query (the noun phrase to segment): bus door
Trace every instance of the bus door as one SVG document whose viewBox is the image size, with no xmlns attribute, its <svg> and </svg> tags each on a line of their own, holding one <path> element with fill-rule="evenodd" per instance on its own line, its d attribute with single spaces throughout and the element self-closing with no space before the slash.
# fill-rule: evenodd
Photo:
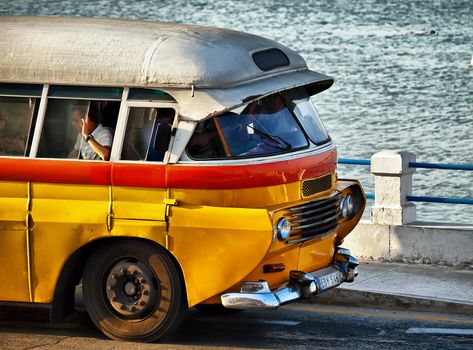
<svg viewBox="0 0 473 350">
<path fill-rule="evenodd" d="M 166 217 L 167 207 L 170 201 L 166 187 L 165 174 L 165 163 L 172 137 L 172 129 L 177 118 L 177 103 L 160 103 L 141 101 L 127 101 L 120 112 L 119 123 L 117 127 L 117 136 L 114 142 L 112 156 L 114 160 L 112 175 L 112 212 L 109 223 L 113 235 L 142 237 L 152 239 L 166 247 L 167 230 Z"/>
</svg>

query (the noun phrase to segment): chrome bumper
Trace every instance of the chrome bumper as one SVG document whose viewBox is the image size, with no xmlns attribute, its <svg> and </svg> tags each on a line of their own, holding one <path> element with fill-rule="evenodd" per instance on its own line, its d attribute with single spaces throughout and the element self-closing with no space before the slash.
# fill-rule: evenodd
<svg viewBox="0 0 473 350">
<path fill-rule="evenodd" d="M 221 296 L 222 305 L 227 308 L 239 309 L 269 308 L 273 309 L 285 304 L 301 299 L 307 299 L 339 285 L 344 282 L 352 282 L 358 273 L 358 263 L 357 259 L 350 255 L 350 250 L 343 248 L 337 248 L 334 260 L 334 264 L 326 268 L 309 273 L 298 271 L 291 271 L 289 277 L 289 282 L 284 286 L 272 292 L 269 288 L 267 281 L 249 282 L 242 282 L 240 293 L 228 293 Z"/>
</svg>

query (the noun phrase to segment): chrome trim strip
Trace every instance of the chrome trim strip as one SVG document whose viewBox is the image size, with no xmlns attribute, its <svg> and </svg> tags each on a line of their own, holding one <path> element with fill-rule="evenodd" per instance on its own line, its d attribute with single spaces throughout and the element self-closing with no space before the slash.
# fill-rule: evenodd
<svg viewBox="0 0 473 350">
<path fill-rule="evenodd" d="M 277 297 L 271 293 L 259 293 L 255 294 L 251 293 L 229 293 L 221 296 L 221 301 L 223 306 L 227 308 L 236 309 L 253 309 L 262 308 L 269 309 L 273 308 L 274 309 L 280 306 L 281 304 Z"/>
<path fill-rule="evenodd" d="M 286 242 L 289 244 L 294 243 L 298 243 L 302 242 L 307 241 L 314 238 L 319 237 L 330 234 L 334 231 L 334 228 L 330 228 L 325 232 L 313 234 L 295 239 L 289 240 Z"/>
<path fill-rule="evenodd" d="M 329 197 L 326 197 L 308 202 L 300 206 L 288 208 L 289 211 L 293 211 L 307 209 L 311 209 L 315 207 L 317 207 L 324 204 L 331 204 L 341 196 L 341 192 L 337 190 L 337 192 Z"/>
<path fill-rule="evenodd" d="M 292 227 L 291 225 L 291 232 L 294 230 L 302 230 L 316 226 L 322 225 L 331 222 L 329 221 L 337 220 L 338 218 L 337 216 L 333 216 L 324 220 L 304 225 L 296 226 Z"/>
<path fill-rule="evenodd" d="M 308 215 L 316 213 L 323 211 L 325 215 L 326 211 L 325 213 L 324 211 L 328 209 L 326 207 L 323 207 L 316 209 L 302 212 L 302 213 L 291 214 L 291 217 L 296 217 L 304 215 Z M 301 222 L 308 219 L 300 219 L 294 220 L 290 218 L 288 220 L 292 223 Z M 319 218 L 320 217 L 325 216 L 323 215 L 317 215 L 319 216 L 314 216 L 309 219 L 311 219 Z M 337 212 L 339 211 L 338 206 L 337 207 L 332 209 L 332 212 L 334 209 L 336 213 Z"/>
<path fill-rule="evenodd" d="M 327 208 L 321 208 L 321 210 L 327 210 L 322 212 L 322 214 L 317 215 L 308 217 L 308 215 L 312 214 L 313 212 L 314 211 L 304 212 L 297 216 L 304 216 L 304 218 L 293 220 L 295 219 L 288 219 L 289 222 L 294 223 L 303 223 L 305 222 L 318 220 L 323 218 L 327 218 L 328 216 L 333 217 L 338 217 L 338 215 L 337 215 L 339 212 L 338 208 L 331 208 L 333 209 Z"/>
</svg>

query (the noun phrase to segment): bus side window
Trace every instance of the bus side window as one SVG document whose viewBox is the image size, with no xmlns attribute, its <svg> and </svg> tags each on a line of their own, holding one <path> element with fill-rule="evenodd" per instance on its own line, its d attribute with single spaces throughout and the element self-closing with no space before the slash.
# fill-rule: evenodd
<svg viewBox="0 0 473 350">
<path fill-rule="evenodd" d="M 224 144 L 217 130 L 215 118 L 210 118 L 198 124 L 191 138 L 187 147 L 187 153 L 191 158 L 200 159 L 222 159 L 227 156 L 225 150 Z"/>
<path fill-rule="evenodd" d="M 157 108 L 156 111 L 157 116 L 149 146 L 146 161 L 163 161 L 165 154 L 169 147 L 169 143 L 171 138 L 172 127 L 174 119 L 175 114 L 175 110 L 171 108 Z"/>
<path fill-rule="evenodd" d="M 155 108 L 131 107 L 129 113 L 128 121 L 122 150 L 121 159 L 124 160 L 150 161 L 163 161 L 164 155 L 168 148 L 171 135 L 171 131 L 175 113 L 175 110 L 171 108 Z"/>
<path fill-rule="evenodd" d="M 97 142 L 102 146 L 111 147 L 118 114 L 118 109 L 114 115 L 117 103 L 119 109 L 119 102 L 81 100 L 65 99 L 49 99 L 38 151 L 38 157 L 55 158 L 66 158 L 85 159 L 92 160 L 101 158 L 90 146 L 84 138 L 82 134 L 82 120 L 87 114 L 91 119 L 95 119 L 96 128 L 92 131 L 92 135 Z M 109 109 L 106 120 L 103 111 L 107 110 L 107 106 L 113 107 L 113 109 Z"/>
<path fill-rule="evenodd" d="M 27 156 L 31 136 L 33 124 L 35 120 L 37 112 L 37 106 L 38 102 L 36 98 L 14 97 L 0 97 L 0 156 Z"/>
</svg>

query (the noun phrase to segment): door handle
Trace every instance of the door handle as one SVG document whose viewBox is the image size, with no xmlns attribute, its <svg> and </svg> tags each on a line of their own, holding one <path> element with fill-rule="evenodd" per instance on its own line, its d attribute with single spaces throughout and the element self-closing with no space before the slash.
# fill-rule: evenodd
<svg viewBox="0 0 473 350">
<path fill-rule="evenodd" d="M 165 213 L 166 221 L 169 216 L 170 212 L 170 207 L 172 206 L 176 206 L 178 205 L 178 201 L 175 199 L 166 198 L 165 200 L 164 198 L 164 202 L 166 206 L 165 209 Z"/>
</svg>

